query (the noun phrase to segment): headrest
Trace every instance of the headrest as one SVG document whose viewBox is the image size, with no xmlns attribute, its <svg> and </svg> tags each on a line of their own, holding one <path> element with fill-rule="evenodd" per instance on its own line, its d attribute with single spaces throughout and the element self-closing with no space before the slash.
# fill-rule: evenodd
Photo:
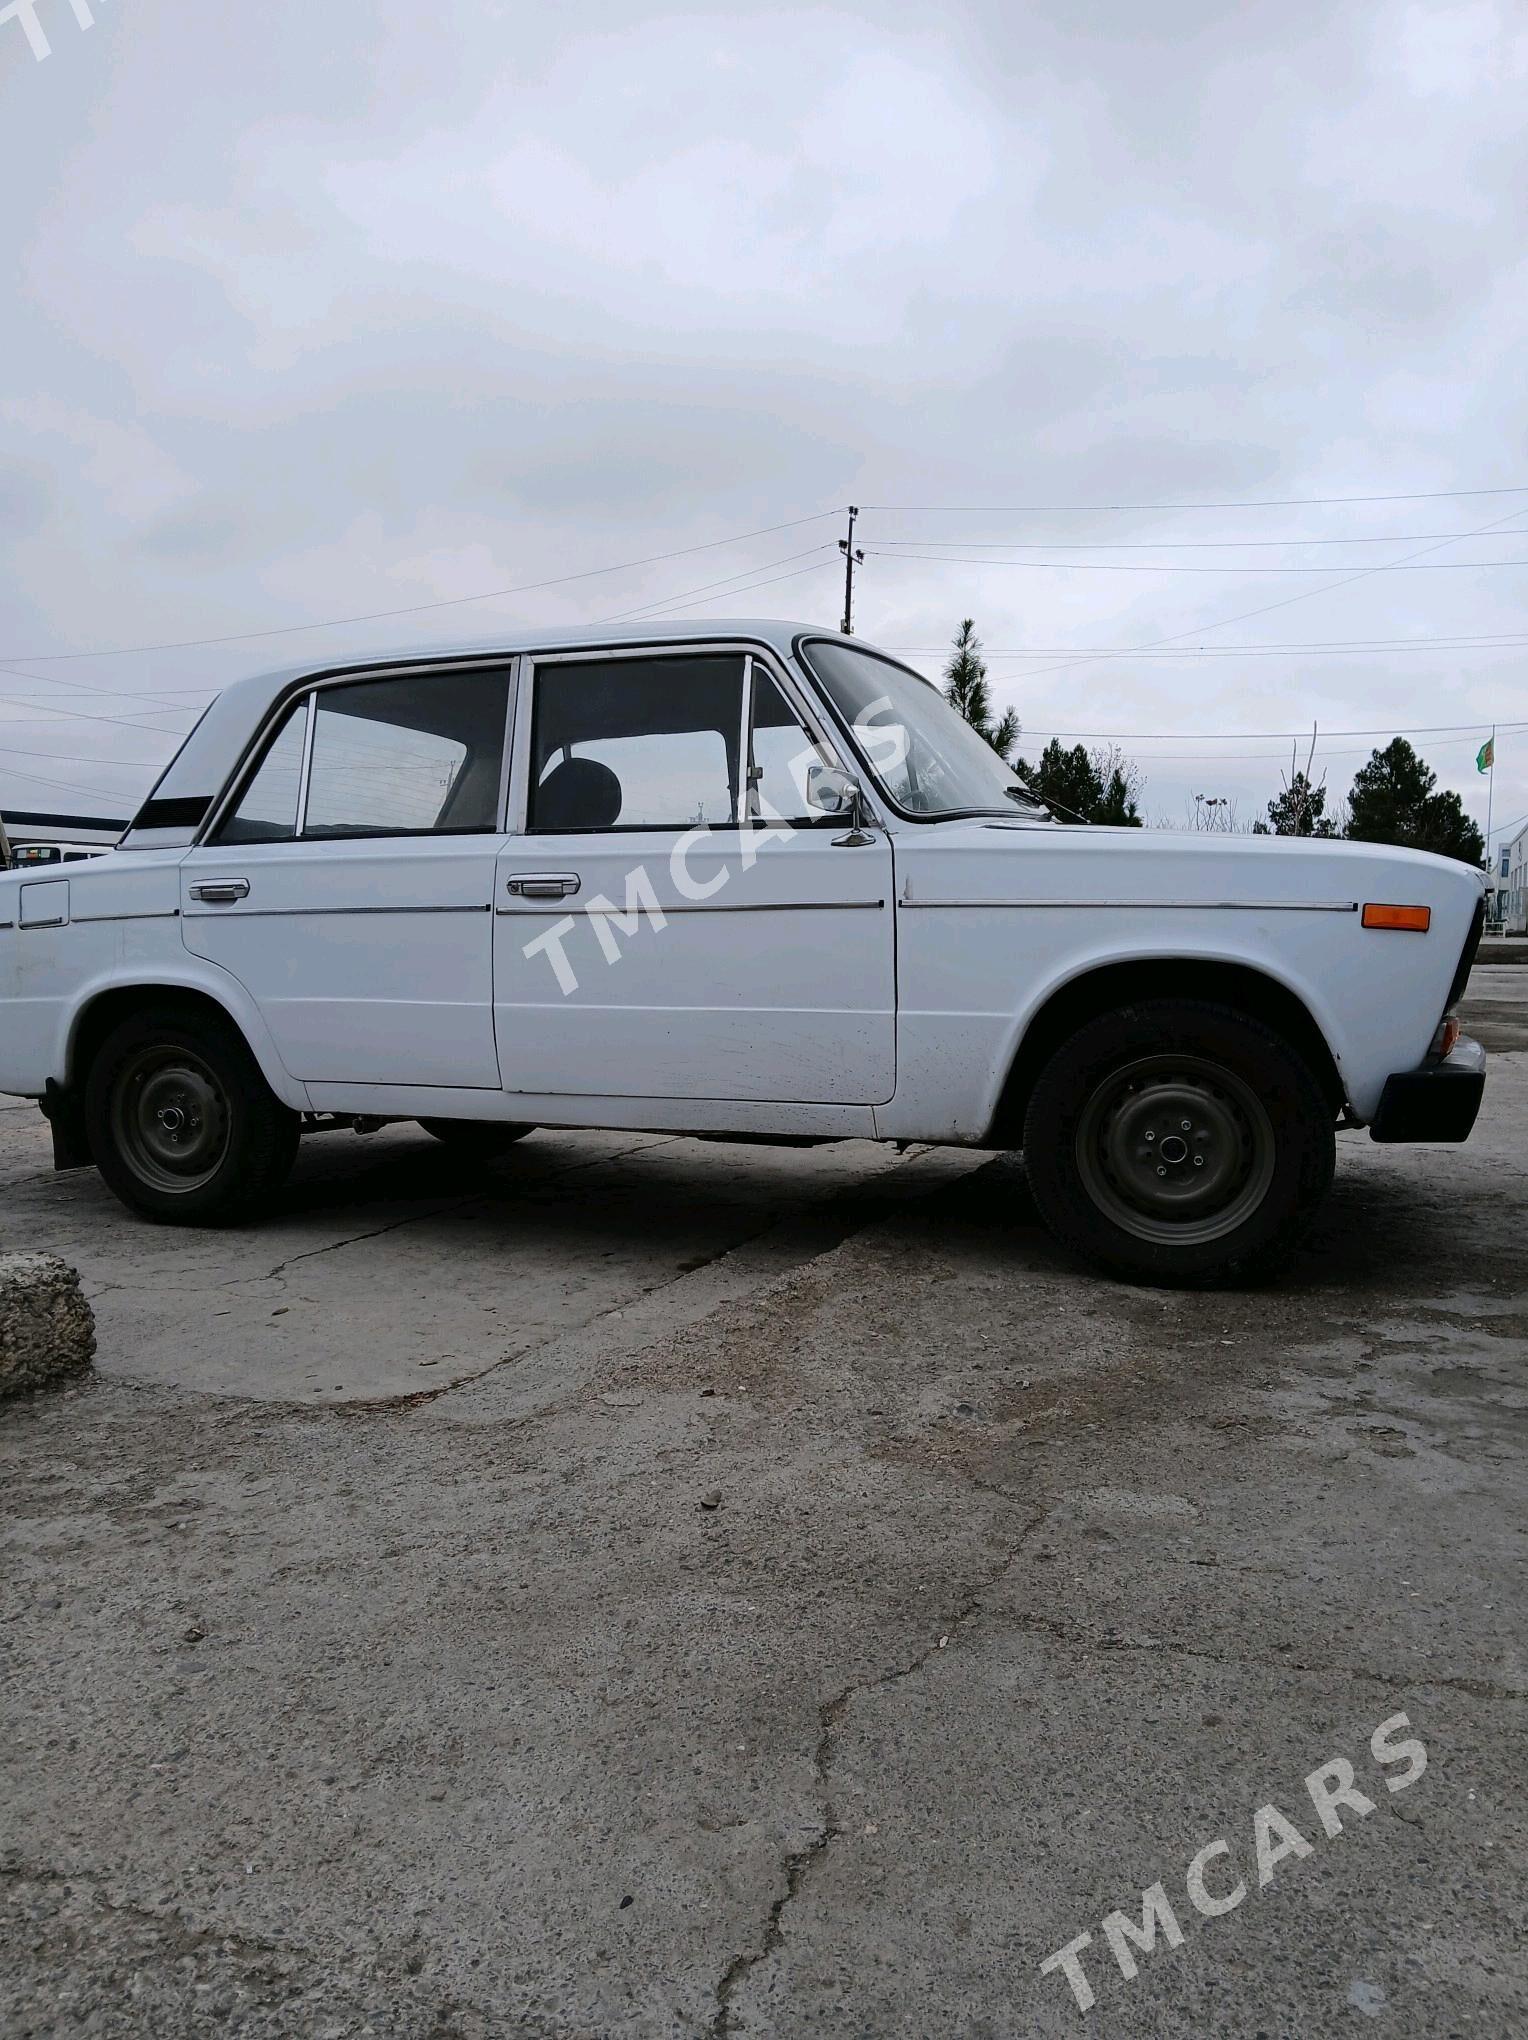
<svg viewBox="0 0 1528 2040">
<path fill-rule="evenodd" d="M 614 825 L 622 808 L 623 790 L 617 774 L 605 764 L 588 758 L 570 757 L 563 760 L 537 789 L 534 806 L 536 828 L 552 831 L 569 832 L 606 829 Z"/>
</svg>

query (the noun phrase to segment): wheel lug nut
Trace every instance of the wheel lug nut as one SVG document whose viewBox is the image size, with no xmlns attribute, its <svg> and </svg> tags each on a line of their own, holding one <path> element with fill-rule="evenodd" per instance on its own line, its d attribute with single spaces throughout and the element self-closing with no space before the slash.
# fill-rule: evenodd
<svg viewBox="0 0 1528 2040">
<path fill-rule="evenodd" d="M 1186 1133 L 1190 1131 L 1191 1127 L 1191 1122 L 1186 1119 L 1180 1122 L 1181 1130 Z"/>
<path fill-rule="evenodd" d="M 1194 1164 L 1196 1168 L 1202 1168 L 1204 1165 L 1204 1158 L 1201 1154 L 1194 1157 Z"/>
<path fill-rule="evenodd" d="M 1144 1138 L 1147 1143 L 1152 1143 L 1157 1139 L 1154 1131 L 1149 1130 L 1145 1132 Z"/>
<path fill-rule="evenodd" d="M 1156 1171 L 1157 1175 L 1160 1177 L 1165 1177 L 1166 1173 L 1166 1168 L 1159 1166 Z"/>
</svg>

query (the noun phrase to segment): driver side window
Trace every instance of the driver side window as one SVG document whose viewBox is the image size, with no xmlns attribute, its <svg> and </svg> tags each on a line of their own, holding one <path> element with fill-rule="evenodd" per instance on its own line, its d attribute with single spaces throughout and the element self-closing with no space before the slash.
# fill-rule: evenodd
<svg viewBox="0 0 1528 2040">
<path fill-rule="evenodd" d="M 528 830 L 542 834 L 735 826 L 738 817 L 744 662 L 740 654 L 551 662 L 538 666 L 535 676 Z"/>
</svg>

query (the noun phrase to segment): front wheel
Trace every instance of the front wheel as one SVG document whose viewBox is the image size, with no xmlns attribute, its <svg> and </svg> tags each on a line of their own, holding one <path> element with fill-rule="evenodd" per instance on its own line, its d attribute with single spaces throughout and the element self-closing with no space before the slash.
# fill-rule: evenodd
<svg viewBox="0 0 1528 2040">
<path fill-rule="evenodd" d="M 1051 1059 L 1035 1084 L 1024 1126 L 1026 1170 L 1041 1213 L 1062 1243 L 1110 1272 L 1138 1282 L 1190 1286 L 1261 1279 L 1287 1257 L 1302 1237 L 1330 1183 L 1335 1155 L 1333 1112 L 1305 1061 L 1281 1036 L 1243 1013 L 1211 1002 L 1150 1000 L 1087 1022 Z"/>
<path fill-rule="evenodd" d="M 233 1025 L 212 1015 L 173 1007 L 146 1010 L 121 1024 L 106 1038 L 93 1060 L 85 1082 L 85 1120 L 92 1156 L 104 1180 L 124 1204 L 145 1217 L 172 1224 L 219 1225 L 242 1219 L 286 1178 L 296 1153 L 301 1121 L 273 1095 L 250 1051 Z"/>
</svg>

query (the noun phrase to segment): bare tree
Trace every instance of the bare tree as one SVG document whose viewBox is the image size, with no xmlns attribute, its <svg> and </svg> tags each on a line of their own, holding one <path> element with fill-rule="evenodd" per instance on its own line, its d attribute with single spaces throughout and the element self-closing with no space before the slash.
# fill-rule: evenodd
<svg viewBox="0 0 1528 2040">
<path fill-rule="evenodd" d="M 1239 820 L 1239 803 L 1234 796 L 1218 796 L 1202 793 L 1187 798 L 1185 808 L 1188 829 L 1200 833 L 1248 833 L 1248 827 Z M 1172 823 L 1164 819 L 1162 826 L 1171 827 Z"/>
</svg>

